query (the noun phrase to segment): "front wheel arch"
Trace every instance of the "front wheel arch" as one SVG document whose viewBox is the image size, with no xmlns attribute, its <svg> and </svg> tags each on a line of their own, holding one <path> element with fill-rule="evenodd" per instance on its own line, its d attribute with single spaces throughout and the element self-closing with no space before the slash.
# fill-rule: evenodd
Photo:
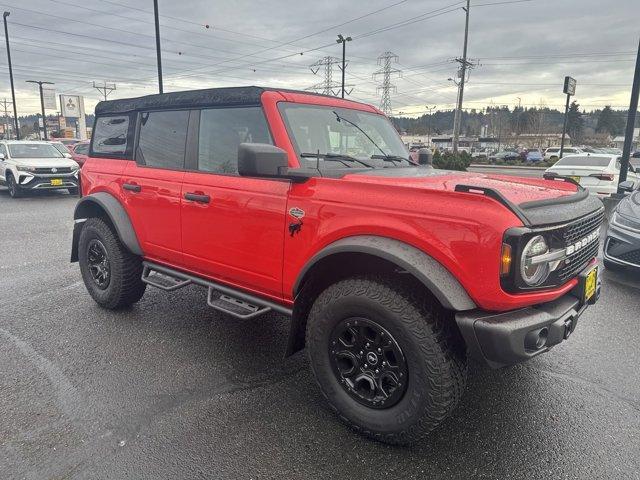
<svg viewBox="0 0 640 480">
<path fill-rule="evenodd" d="M 427 254 L 410 245 L 391 238 L 372 236 L 354 236 L 339 240 L 324 248 L 310 260 L 300 273 L 293 290 L 295 300 L 291 322 L 286 355 L 290 355 L 304 348 L 307 316 L 316 297 L 328 286 L 347 277 L 359 274 L 382 274 L 390 276 L 397 276 L 399 281 L 403 277 L 411 277 L 414 283 L 428 295 L 432 295 L 443 308 L 453 311 L 472 310 L 476 305 L 456 278 L 438 262 Z"/>
</svg>

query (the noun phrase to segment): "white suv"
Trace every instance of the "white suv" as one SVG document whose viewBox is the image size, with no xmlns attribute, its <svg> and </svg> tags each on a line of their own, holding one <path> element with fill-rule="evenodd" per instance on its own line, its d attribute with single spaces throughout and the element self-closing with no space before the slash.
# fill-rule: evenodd
<svg viewBox="0 0 640 480">
<path fill-rule="evenodd" d="M 27 191 L 34 190 L 67 189 L 70 194 L 77 194 L 79 182 L 78 175 L 80 166 L 71 159 L 71 155 L 62 153 L 47 141 L 0 141 L 0 184 L 4 184 L 8 187 L 10 196 L 14 198 L 18 197 Z"/>
<path fill-rule="evenodd" d="M 544 155 L 544 160 L 550 160 L 554 161 L 559 159 L 560 147 L 550 147 L 545 150 Z M 580 154 L 585 153 L 581 149 L 574 147 L 565 147 L 563 150 L 563 155 L 567 155 Z"/>
</svg>

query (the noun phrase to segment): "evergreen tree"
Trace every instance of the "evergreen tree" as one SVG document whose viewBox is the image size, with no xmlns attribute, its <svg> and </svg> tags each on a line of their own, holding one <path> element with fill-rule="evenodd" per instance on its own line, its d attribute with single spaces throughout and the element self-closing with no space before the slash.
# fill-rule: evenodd
<svg viewBox="0 0 640 480">
<path fill-rule="evenodd" d="M 621 133 L 624 128 L 624 121 L 622 116 L 612 110 L 610 106 L 605 106 L 603 110 L 599 112 L 596 129 L 596 132 L 601 133 L 607 133 L 613 136 Z"/>
<path fill-rule="evenodd" d="M 580 111 L 578 102 L 573 101 L 570 106 L 568 113 L 567 122 L 567 132 L 570 137 L 573 144 L 577 144 L 582 140 L 584 132 L 584 120 Z"/>
</svg>

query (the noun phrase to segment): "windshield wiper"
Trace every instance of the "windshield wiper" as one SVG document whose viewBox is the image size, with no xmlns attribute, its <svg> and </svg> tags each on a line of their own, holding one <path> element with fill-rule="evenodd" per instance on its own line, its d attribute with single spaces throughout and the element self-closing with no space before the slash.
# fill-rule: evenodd
<svg viewBox="0 0 640 480">
<path fill-rule="evenodd" d="M 387 154 L 361 127 L 354 122 L 346 118 L 342 117 L 334 110 L 333 112 L 338 122 L 344 121 L 348 123 L 360 131 L 382 154 L 382 155 L 387 156 Z"/>
<path fill-rule="evenodd" d="M 381 159 L 385 161 L 391 162 L 395 165 L 397 160 L 398 161 L 405 161 L 412 165 L 413 165 L 413 162 L 406 158 L 398 155 L 379 155 L 375 154 L 370 157 L 372 159 Z"/>
<path fill-rule="evenodd" d="M 366 167 L 370 168 L 374 168 L 374 166 L 366 162 L 349 155 L 332 153 L 326 152 L 328 153 L 301 153 L 300 156 L 304 158 L 318 158 L 318 157 L 331 160 L 334 160 L 342 163 L 346 166 L 351 166 L 347 162 L 352 162 L 358 163 Z"/>
</svg>

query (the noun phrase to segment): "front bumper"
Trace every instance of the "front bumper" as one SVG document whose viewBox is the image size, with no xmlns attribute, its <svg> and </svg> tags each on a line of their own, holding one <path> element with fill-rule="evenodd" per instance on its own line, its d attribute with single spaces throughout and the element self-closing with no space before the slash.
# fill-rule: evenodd
<svg viewBox="0 0 640 480">
<path fill-rule="evenodd" d="M 598 282 L 595 295 L 587 302 L 582 301 L 581 296 L 586 272 L 591 270 L 592 264 L 581 276 L 578 287 L 554 301 L 517 310 L 499 313 L 476 310 L 458 313 L 455 319 L 466 344 L 468 353 L 471 358 L 483 361 L 492 368 L 498 368 L 524 361 L 547 351 L 552 347 L 567 339 L 575 329 L 579 318 L 588 306 L 596 302 L 600 294 L 600 279 Z"/>
<path fill-rule="evenodd" d="M 603 251 L 603 256 L 608 261 L 626 267 L 640 269 L 640 232 L 620 226 L 611 222 L 608 229 Z"/>
<path fill-rule="evenodd" d="M 19 187 L 24 190 L 39 190 L 60 189 L 77 188 L 79 185 L 77 174 L 68 174 L 54 175 L 56 174 L 38 175 L 20 173 L 19 178 Z M 52 180 L 59 180 L 62 182 L 57 185 L 52 185 Z"/>
</svg>

